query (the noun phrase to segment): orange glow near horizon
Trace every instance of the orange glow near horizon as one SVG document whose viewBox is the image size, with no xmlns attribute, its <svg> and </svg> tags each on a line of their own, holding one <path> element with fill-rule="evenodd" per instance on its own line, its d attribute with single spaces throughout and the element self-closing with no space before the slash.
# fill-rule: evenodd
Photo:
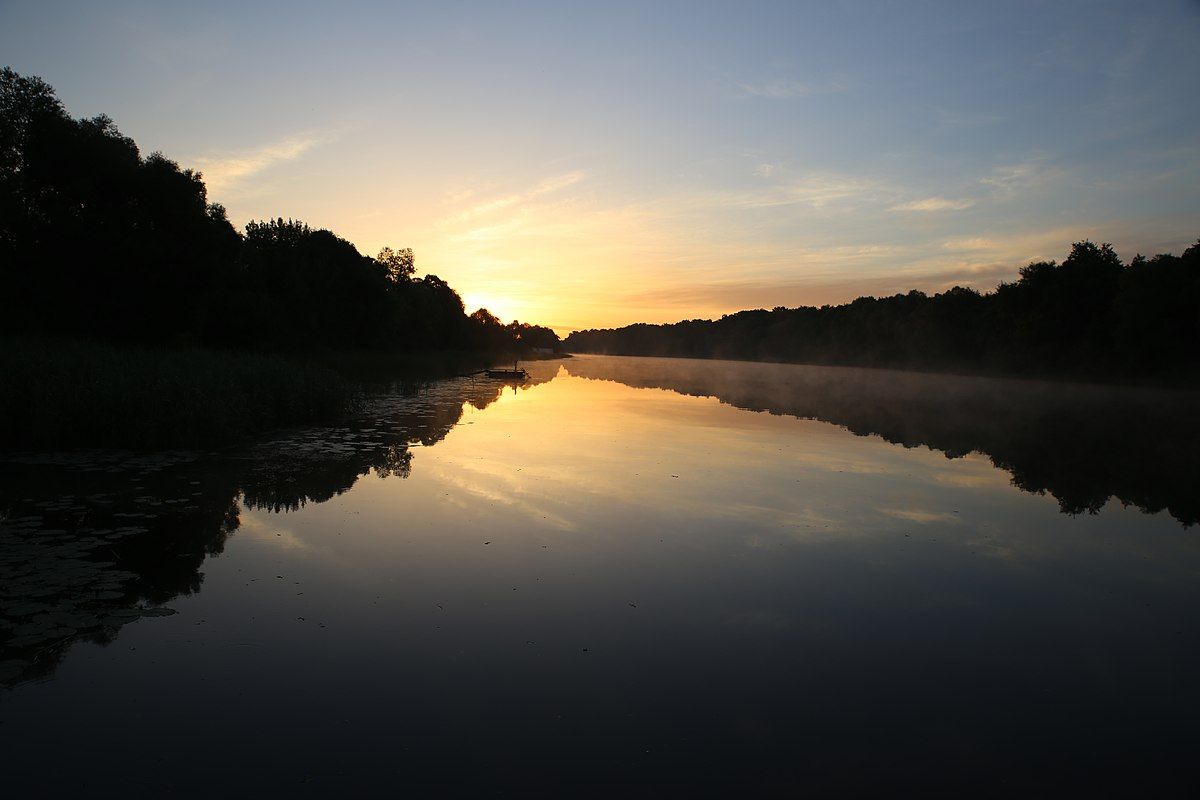
<svg viewBox="0 0 1200 800">
<path fill-rule="evenodd" d="M 933 293 L 959 284 L 987 291 L 1001 281 L 1014 279 L 1020 266 L 1037 259 L 1062 258 L 1071 241 L 1102 236 L 1104 228 L 1057 227 L 1008 238 L 941 239 L 890 246 L 839 244 L 834 241 L 756 238 L 756 231 L 731 228 L 720 222 L 728 203 L 749 201 L 699 195 L 665 198 L 653 204 L 608 204 L 589 188 L 586 176 L 574 174 L 543 179 L 529 188 L 452 198 L 423 219 L 412 220 L 414 208 L 397 211 L 411 222 L 398 232 L 380 218 L 358 227 L 350 238 L 365 252 L 374 253 L 383 245 L 415 247 L 418 274 L 437 274 L 460 292 L 468 313 L 482 307 L 506 322 L 514 319 L 551 327 L 563 337 L 573 330 L 718 317 L 744 309 L 844 303 L 863 295 L 884 295 L 916 289 Z M 844 224 L 849 210 L 822 208 L 817 216 L 831 223 Z M 859 208 L 856 213 L 868 219 L 872 212 Z"/>
<path fill-rule="evenodd" d="M 683 14 L 671 4 L 637 4 L 635 16 L 598 4 L 517 11 L 502 4 L 475 4 L 470 14 L 442 3 L 329 5 L 288 16 L 266 7 L 220 9 L 221 4 L 114 3 L 73 3 L 69 14 L 43 3 L 0 3 L 0 45 L 14 70 L 47 79 L 74 116 L 109 115 L 146 155 L 157 151 L 204 176 L 210 201 L 223 204 L 233 224 L 283 217 L 331 231 L 372 256 L 384 246 L 413 248 L 418 275 L 437 274 L 474 308 L 560 331 L 717 317 L 745 309 L 845 303 L 859 296 L 967 286 L 988 291 L 1034 260 L 1063 259 L 1076 241 L 1112 242 L 1121 258 L 1186 250 L 1200 228 L 1200 151 L 1195 146 L 1194 77 L 1200 67 L 1200 15 L 1188 4 L 1161 4 L 1152 12 L 1127 4 L 1084 16 L 1045 2 L 1013 14 L 991 6 L 879 4 L 869 15 L 853 4 L 709 4 Z"/>
<path fill-rule="evenodd" d="M 863 295 L 887 295 L 914 289 L 937 293 L 958 284 L 988 291 L 1033 260 L 1063 258 L 1071 242 L 1086 238 L 1115 241 L 1127 252 L 1151 252 L 1187 246 L 1171 239 L 1174 231 L 1186 229 L 1174 218 L 1083 226 L 1058 225 L 997 236 L 959 235 L 940 211 L 898 212 L 893 202 L 903 192 L 833 175 L 779 177 L 734 193 L 697 187 L 683 192 L 662 187 L 653 199 L 629 199 L 598 177 L 578 169 L 510 179 L 502 182 L 414 174 L 414 181 L 429 181 L 438 203 L 368 191 L 353 194 L 353 201 L 312 203 L 293 195 L 291 215 L 347 238 L 368 255 L 385 246 L 414 248 L 418 275 L 436 274 L 461 294 L 468 313 L 482 307 L 506 322 L 516 319 L 553 328 L 562 337 L 574 330 L 716 317 L 745 309 L 845 303 Z M 235 224 L 259 217 L 263 199 L 239 181 L 251 157 L 204 164 L 206 178 L 221 189 L 212 198 L 227 205 Z M 315 149 L 308 158 L 330 161 L 303 197 L 336 197 L 336 155 Z M 909 218 L 913 212 L 928 216 L 917 229 Z M 881 244 L 879 231 L 886 231 L 896 241 Z"/>
</svg>

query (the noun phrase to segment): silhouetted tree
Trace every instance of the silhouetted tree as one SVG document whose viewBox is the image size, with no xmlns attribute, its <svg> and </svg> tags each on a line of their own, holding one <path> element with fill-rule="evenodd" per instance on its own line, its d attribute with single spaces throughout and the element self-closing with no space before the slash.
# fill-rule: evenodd
<svg viewBox="0 0 1200 800">
<path fill-rule="evenodd" d="M 394 251 L 389 247 L 384 247 L 376 257 L 376 261 L 383 266 L 389 279 L 394 283 L 410 280 L 415 273 L 415 265 L 413 252 L 411 248 L 404 248 Z"/>
<path fill-rule="evenodd" d="M 549 328 L 515 321 L 506 325 L 486 309 L 481 308 L 471 314 L 472 338 L 476 347 L 496 351 L 503 351 L 514 354 L 528 353 L 535 349 L 547 349 L 557 351 L 560 344 L 559 337 Z"/>
<path fill-rule="evenodd" d="M 1191 247 L 1181 256 L 1138 257 L 1125 267 L 1109 244 L 1076 242 L 1064 263 L 1035 262 L 1021 269 L 1018 281 L 1002 284 L 988 295 L 959 286 L 931 297 L 917 290 L 884 298 L 864 297 L 844 305 L 744 311 L 714 321 L 694 320 L 667 325 L 633 325 L 613 330 L 588 330 L 571 333 L 563 347 L 576 352 L 672 356 L 1053 375 L 1141 378 L 1179 382 L 1200 382 L 1200 245 Z"/>
<path fill-rule="evenodd" d="M 487 346 L 510 350 L 511 337 L 494 338 L 466 316 L 460 296 L 436 275 L 416 280 L 413 250 L 384 248 L 375 259 L 363 256 L 351 243 L 330 232 L 285 219 L 250 222 L 243 237 L 229 224 L 224 207 L 209 202 L 202 176 L 156 153 L 144 158 L 108 117 L 72 120 L 44 80 L 22 77 L 7 67 L 0 72 L 0 322 L 0 332 L 58 334 L 152 343 L 191 342 L 227 347 L 284 348 L 364 348 L 406 351 Z"/>
</svg>

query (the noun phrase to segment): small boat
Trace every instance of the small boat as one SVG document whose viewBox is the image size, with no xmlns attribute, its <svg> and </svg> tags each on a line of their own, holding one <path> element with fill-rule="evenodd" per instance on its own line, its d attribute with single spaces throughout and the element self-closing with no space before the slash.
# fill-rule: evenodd
<svg viewBox="0 0 1200 800">
<path fill-rule="evenodd" d="M 486 376 L 490 378 L 508 379 L 510 380 L 514 379 L 521 380 L 528 378 L 528 374 L 524 369 L 490 369 L 486 370 Z"/>
<path fill-rule="evenodd" d="M 509 380 L 524 380 L 529 377 L 528 373 L 523 369 L 518 369 L 518 362 L 514 361 L 512 368 L 489 368 L 480 372 L 490 378 Z"/>
</svg>

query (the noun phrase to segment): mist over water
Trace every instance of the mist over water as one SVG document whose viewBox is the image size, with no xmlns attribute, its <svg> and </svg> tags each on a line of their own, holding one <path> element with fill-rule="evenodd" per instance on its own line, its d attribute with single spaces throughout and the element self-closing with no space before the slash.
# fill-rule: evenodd
<svg viewBox="0 0 1200 800">
<path fill-rule="evenodd" d="M 1053 495 L 1066 513 L 1097 512 L 1111 498 L 1151 513 L 1165 509 L 1187 527 L 1200 521 L 1200 463 L 1193 454 L 1200 437 L 1200 392 L 950 375 L 895 370 L 810 366 L 715 360 L 577 356 L 563 367 L 569 374 L 642 388 L 661 388 L 696 397 L 713 397 L 736 408 L 831 422 L 861 436 L 875 435 L 906 447 L 925 446 L 955 458 L 977 451 L 1013 475 L 1013 484 L 1025 490 Z"/>
<path fill-rule="evenodd" d="M 899 782 L 988 796 L 1138 787 L 1168 794 L 1189 784 L 1200 650 L 1198 569 L 1195 394 L 830 368 L 599 356 L 526 364 L 532 380 L 520 387 L 469 379 L 377 390 L 359 417 L 339 426 L 298 430 L 219 452 L 28 454 L 7 458 L 0 496 L 0 567 L 4 572 L 0 730 L 10 786 L 21 796 L 60 792 L 209 795 L 219 786 L 313 796 L 401 787 L 432 793 L 557 793 L 588 796 L 879 790 Z M 213 719 L 221 721 L 221 754 L 213 758 Z"/>
</svg>

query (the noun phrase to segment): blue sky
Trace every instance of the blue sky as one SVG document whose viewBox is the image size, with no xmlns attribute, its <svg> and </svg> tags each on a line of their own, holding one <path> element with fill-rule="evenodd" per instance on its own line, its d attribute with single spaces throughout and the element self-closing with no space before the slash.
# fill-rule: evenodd
<svg viewBox="0 0 1200 800">
<path fill-rule="evenodd" d="M 372 254 L 384 245 L 414 247 L 419 271 L 440 274 L 461 292 L 469 305 L 566 329 L 719 315 L 742 308 L 831 302 L 916 288 L 935 291 L 957 283 L 989 289 L 1032 259 L 1062 257 L 1074 239 L 1113 241 L 1122 255 L 1181 250 L 1200 236 L 1200 3 L 1190 2 L 1101 3 L 423 3 L 54 3 L 0 2 L 0 62 L 50 81 L 74 115 L 108 114 L 148 152 L 158 150 L 205 173 L 213 199 L 226 205 L 235 223 L 282 215 L 330 228 Z"/>
</svg>

